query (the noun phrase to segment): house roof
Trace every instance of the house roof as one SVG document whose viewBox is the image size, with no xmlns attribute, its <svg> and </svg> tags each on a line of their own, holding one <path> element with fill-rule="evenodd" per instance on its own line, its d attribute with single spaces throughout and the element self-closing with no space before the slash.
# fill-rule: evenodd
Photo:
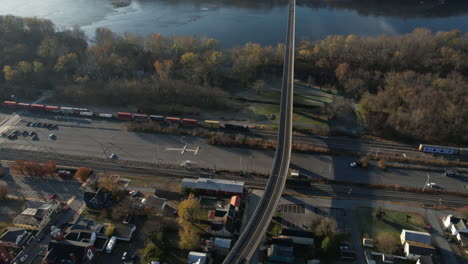
<svg viewBox="0 0 468 264">
<path fill-rule="evenodd" d="M 216 247 L 230 249 L 231 245 L 231 239 L 227 239 L 223 238 L 215 237 L 214 242 L 214 246 Z"/>
<path fill-rule="evenodd" d="M 121 227 L 116 227 L 115 226 L 113 235 L 119 238 L 123 238 L 129 240 L 131 239 L 132 235 L 136 228 L 136 226 L 131 227 L 133 228 Z"/>
<path fill-rule="evenodd" d="M 417 263 L 422 264 L 434 264 L 434 262 L 431 256 L 422 256 L 419 258 L 419 262 Z"/>
<path fill-rule="evenodd" d="M 408 248 L 409 254 L 424 256 L 435 254 L 436 250 L 435 249 L 432 245 L 425 244 L 423 243 L 419 243 L 407 242 L 408 246 L 409 244 L 409 250 Z"/>
<path fill-rule="evenodd" d="M 171 191 L 160 189 L 155 189 L 154 195 L 160 198 L 163 198 L 169 200 L 178 200 L 179 198 L 179 194 L 180 193 Z"/>
<path fill-rule="evenodd" d="M 9 227 L 9 228 L 5 230 L 2 236 L 0 236 L 0 241 L 15 243 L 16 245 L 21 246 L 27 239 L 31 234 L 27 230 L 20 228 L 13 227 Z"/>
<path fill-rule="evenodd" d="M 80 242 L 81 241 L 59 240 L 55 240 L 51 239 L 49 243 L 48 248 L 49 253 L 47 255 L 47 259 L 60 264 L 62 260 L 70 260 L 72 254 L 80 261 L 77 263 L 81 263 L 86 253 L 86 248 L 92 246 L 92 243 Z"/>
<path fill-rule="evenodd" d="M 32 215 L 28 215 L 20 214 L 21 215 L 17 215 L 13 220 L 13 223 L 17 225 L 22 225 L 37 226 L 42 222 L 40 221 L 42 220 L 38 219 Z"/>
<path fill-rule="evenodd" d="M 181 187 L 185 187 L 195 189 L 201 189 L 206 190 L 219 191 L 237 193 L 243 193 L 244 182 L 239 181 L 235 181 L 216 179 L 199 178 L 197 179 L 184 178 L 181 183 Z"/>
<path fill-rule="evenodd" d="M 286 236 L 296 237 L 313 238 L 315 237 L 313 233 L 312 232 L 300 230 L 288 228 L 283 228 L 281 232 L 281 235 Z"/>
<path fill-rule="evenodd" d="M 432 243 L 432 239 L 430 234 L 426 232 L 422 232 L 410 230 L 403 229 L 402 232 L 403 234 L 404 232 L 404 240 L 407 241 L 417 242 L 421 243 L 430 244 Z"/>
<path fill-rule="evenodd" d="M 79 215 L 75 220 L 71 226 L 69 227 L 69 231 L 78 230 L 90 231 L 98 233 L 101 233 L 102 229 L 103 229 L 104 225 L 93 220 L 86 218 L 81 215 Z"/>
<path fill-rule="evenodd" d="M 165 205 L 166 199 L 160 198 L 153 195 L 146 198 L 144 204 L 155 208 L 161 208 Z"/>
<path fill-rule="evenodd" d="M 217 217 L 224 217 L 227 213 L 227 211 L 221 210 L 215 210 L 214 216 Z"/>
<path fill-rule="evenodd" d="M 232 196 L 230 202 L 230 204 L 238 208 L 240 207 L 241 199 L 242 198 L 238 195 L 234 196 Z"/>
<path fill-rule="evenodd" d="M 192 252 L 189 252 L 188 258 L 187 260 L 189 264 L 203 264 L 207 263 L 208 258 L 208 254 L 207 253 L 191 251 Z"/>
</svg>

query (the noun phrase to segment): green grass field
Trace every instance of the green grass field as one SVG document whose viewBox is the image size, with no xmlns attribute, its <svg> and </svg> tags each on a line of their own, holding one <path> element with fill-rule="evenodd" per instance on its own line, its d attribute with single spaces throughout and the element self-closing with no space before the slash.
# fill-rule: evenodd
<svg viewBox="0 0 468 264">
<path fill-rule="evenodd" d="M 400 235 L 402 229 L 406 229 L 420 231 L 425 231 L 424 227 L 425 223 L 424 218 L 420 215 L 415 213 L 399 211 L 389 210 L 382 210 L 386 214 L 380 219 L 376 217 L 378 210 L 377 208 L 361 207 L 356 210 L 356 217 L 358 222 L 359 230 L 361 235 L 368 234 L 374 238 L 381 232 L 389 232 L 396 236 Z"/>
</svg>

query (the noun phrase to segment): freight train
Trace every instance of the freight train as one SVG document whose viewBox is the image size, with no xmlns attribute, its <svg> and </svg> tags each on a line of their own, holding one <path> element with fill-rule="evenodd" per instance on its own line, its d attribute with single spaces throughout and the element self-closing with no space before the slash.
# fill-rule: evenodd
<svg viewBox="0 0 468 264">
<path fill-rule="evenodd" d="M 9 108 L 27 110 L 47 112 L 54 113 L 58 113 L 66 115 L 76 115 L 86 117 L 95 117 L 107 119 L 116 119 L 129 121 L 148 122 L 154 122 L 163 123 L 171 125 L 178 124 L 186 126 L 196 126 L 214 129 L 223 129 L 242 132 L 250 131 L 248 125 L 242 125 L 217 121 L 215 120 L 200 120 L 188 118 L 170 117 L 158 115 L 139 114 L 124 112 L 119 112 L 116 114 L 94 112 L 85 108 L 50 106 L 39 104 L 22 103 L 11 101 L 4 101 L 2 105 Z"/>
</svg>

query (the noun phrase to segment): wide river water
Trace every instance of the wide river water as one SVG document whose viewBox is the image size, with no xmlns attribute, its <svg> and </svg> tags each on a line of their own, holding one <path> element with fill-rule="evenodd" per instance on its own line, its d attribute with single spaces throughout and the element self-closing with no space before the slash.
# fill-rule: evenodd
<svg viewBox="0 0 468 264">
<path fill-rule="evenodd" d="M 287 17 L 287 1 L 282 0 L 132 0 L 131 5 L 121 8 L 114 8 L 111 4 L 111 0 L 1 0 L 0 15 L 8 14 L 26 17 L 37 17 L 51 19 L 59 28 L 68 28 L 78 24 L 92 40 L 96 27 L 107 27 L 118 33 L 130 32 L 142 34 L 159 33 L 166 35 L 194 35 L 198 37 L 204 36 L 219 39 L 224 47 L 238 46 L 250 41 L 263 44 L 276 44 L 284 41 Z M 395 35 L 409 32 L 418 27 L 425 27 L 434 31 L 459 29 L 463 32 L 468 32 L 468 1 L 463 0 L 298 0 L 296 24 L 297 40 L 314 40 L 321 39 L 328 35 L 343 34 L 356 34 L 362 36 L 375 36 L 383 34 Z"/>
</svg>

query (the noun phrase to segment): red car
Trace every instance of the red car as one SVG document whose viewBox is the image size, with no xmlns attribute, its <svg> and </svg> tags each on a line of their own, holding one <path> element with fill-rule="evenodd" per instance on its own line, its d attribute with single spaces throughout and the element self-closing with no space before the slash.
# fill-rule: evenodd
<svg viewBox="0 0 468 264">
<path fill-rule="evenodd" d="M 49 199 L 53 199 L 56 198 L 56 194 L 53 194 L 49 196 Z"/>
</svg>

